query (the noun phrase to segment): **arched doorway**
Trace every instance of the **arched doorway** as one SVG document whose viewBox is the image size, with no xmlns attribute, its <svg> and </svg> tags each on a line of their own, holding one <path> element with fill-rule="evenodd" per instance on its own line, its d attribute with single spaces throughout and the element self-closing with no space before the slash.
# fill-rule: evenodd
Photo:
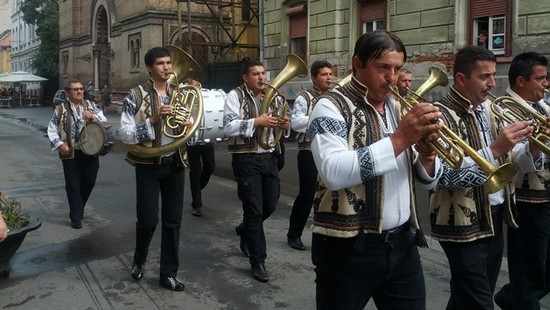
<svg viewBox="0 0 550 310">
<path fill-rule="evenodd" d="M 183 45 L 178 37 L 176 40 L 175 45 L 181 48 L 190 54 L 197 63 L 202 67 L 208 64 L 209 60 L 208 46 L 204 45 L 207 42 L 203 35 L 193 31 L 191 33 L 191 44 L 189 44 L 189 38 L 188 31 L 182 34 L 183 41 Z M 191 51 L 189 51 L 189 46 L 191 46 Z"/>
<path fill-rule="evenodd" d="M 95 29 L 95 39 L 93 51 L 97 67 L 95 68 L 96 80 L 96 88 L 101 89 L 106 84 L 111 87 L 112 63 L 113 54 L 109 40 L 109 19 L 105 7 L 102 5 L 98 7 L 96 16 Z"/>
</svg>

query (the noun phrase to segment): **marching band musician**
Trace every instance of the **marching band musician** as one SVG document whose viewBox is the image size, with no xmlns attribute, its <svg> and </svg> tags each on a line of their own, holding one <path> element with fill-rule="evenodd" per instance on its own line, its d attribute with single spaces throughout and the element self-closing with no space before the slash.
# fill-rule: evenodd
<svg viewBox="0 0 550 310">
<path fill-rule="evenodd" d="M 102 111 L 98 109 L 94 102 L 84 99 L 84 88 L 82 83 L 76 80 L 69 80 L 64 89 L 67 95 L 68 100 L 63 103 L 56 106 L 48 126 L 48 136 L 51 143 L 52 151 L 58 151 L 63 167 L 65 182 L 65 188 L 70 209 L 69 215 L 71 222 L 71 227 L 75 229 L 82 229 L 82 221 L 84 214 L 84 208 L 89 197 L 95 185 L 97 175 L 99 168 L 99 158 L 96 156 L 90 156 L 84 153 L 79 146 L 81 134 L 86 122 L 95 121 L 106 122 L 107 120 Z"/>
<path fill-rule="evenodd" d="M 266 243 L 263 222 L 275 211 L 280 193 L 278 162 L 274 148 L 265 149 L 258 144 L 256 137 L 259 127 L 270 128 L 280 127 L 287 130 L 291 127 L 288 117 L 284 117 L 280 120 L 269 112 L 259 115 L 261 104 L 266 88 L 266 74 L 264 65 L 258 61 L 250 61 L 245 66 L 243 77 L 244 83 L 229 92 L 224 104 L 224 134 L 229 137 L 228 150 L 232 155 L 232 162 L 233 172 L 238 185 L 238 197 L 242 201 L 243 215 L 243 222 L 235 228 L 237 233 L 240 237 L 240 248 L 243 254 L 249 258 L 253 278 L 261 282 L 269 282 L 269 276 L 265 268 L 266 250 Z"/>
<path fill-rule="evenodd" d="M 451 270 L 450 289 L 451 294 L 446 309 L 494 309 L 493 296 L 502 261 L 503 251 L 503 221 L 507 220 L 509 225 L 516 226 L 511 209 L 513 202 L 513 191 L 511 187 L 511 176 L 506 176 L 503 181 L 505 188 L 493 188 L 492 193 L 485 187 L 489 172 L 483 170 L 470 154 L 462 160 L 460 169 L 456 170 L 445 163 L 435 172 L 439 182 L 430 194 L 430 217 L 432 238 L 438 241 L 445 252 Z M 490 90 L 495 87 L 496 57 L 490 50 L 480 46 L 465 46 L 456 55 L 453 68 L 454 82 L 447 95 L 433 105 L 439 107 L 451 131 L 459 134 L 459 138 L 465 141 L 480 157 L 477 161 L 484 160 L 495 165 L 509 163 L 509 153 L 517 143 L 526 139 L 532 132 L 531 122 L 527 121 L 514 122 L 503 128 L 497 128 L 497 122 L 487 100 Z M 419 152 L 428 151 L 424 148 L 418 148 Z M 535 165 L 531 159 L 526 165 Z M 421 179 L 420 185 L 426 181 Z"/>
<path fill-rule="evenodd" d="M 515 186 L 517 221 L 518 228 L 508 227 L 507 241 L 508 249 L 508 266 L 510 283 L 505 285 L 496 295 L 494 299 L 497 305 L 503 309 L 519 309 L 523 310 L 540 309 L 540 301 L 550 290 L 550 222 L 550 190 L 548 186 L 550 175 L 548 157 L 538 149 L 535 143 L 525 141 L 516 145 L 512 151 L 512 158 L 523 161 L 537 160 L 537 167 L 526 165 L 529 170 L 521 171 L 516 178 Z M 510 65 L 508 76 L 510 86 L 506 91 L 506 95 L 515 99 L 518 103 L 529 106 L 546 119 L 550 118 L 550 109 L 543 100 L 544 90 L 549 85 L 547 68 L 548 62 L 546 57 L 536 52 L 526 52 L 516 56 Z M 543 133 L 548 136 L 549 128 L 541 128 L 547 131 Z"/>
<path fill-rule="evenodd" d="M 400 95 L 405 98 L 409 97 L 409 91 L 412 86 L 412 73 L 409 69 L 405 68 L 404 67 L 401 71 L 396 85 L 398 89 Z"/>
<path fill-rule="evenodd" d="M 313 85 L 309 88 L 297 96 L 294 102 L 291 118 L 291 126 L 294 131 L 298 132 L 297 138 L 299 151 L 297 156 L 299 180 L 299 192 L 293 204 L 289 222 L 289 227 L 287 235 L 287 242 L 291 248 L 299 250 L 306 250 L 301 237 L 312 207 L 315 193 L 317 186 L 317 171 L 310 148 L 310 140 L 306 133 L 310 113 L 314 106 L 314 102 L 319 97 L 327 93 L 333 85 L 332 80 L 333 75 L 332 66 L 328 61 L 317 60 L 311 66 L 310 71 L 310 75 Z"/>
<path fill-rule="evenodd" d="M 310 116 L 308 130 L 311 141 L 311 149 L 319 175 L 319 188 L 315 196 L 312 245 L 312 261 L 315 266 L 316 299 L 317 309 L 363 309 L 372 297 L 378 309 L 426 309 L 426 297 L 423 271 L 416 242 L 426 241 L 420 235 L 415 203 L 414 174 L 425 174 L 431 176 L 436 164 L 434 154 L 423 153 L 414 163 L 411 147 L 427 134 L 431 140 L 437 137 L 431 134 L 439 128 L 439 124 L 428 124 L 432 119 L 442 116 L 434 106 L 423 102 L 418 104 L 399 120 L 400 108 L 390 94 L 390 87 L 396 84 L 399 72 L 406 59 L 406 50 L 401 40 L 391 33 L 384 30 L 377 30 L 362 35 L 356 42 L 352 59 L 353 73 L 352 80 L 342 87 L 338 87 L 318 99 Z M 416 238 L 412 228 L 417 230 Z"/>
<path fill-rule="evenodd" d="M 131 275 L 137 282 L 143 277 L 145 269 L 144 265 L 148 255 L 149 246 L 158 222 L 159 204 L 159 192 L 161 197 L 162 206 L 161 215 L 162 230 L 161 239 L 160 274 L 159 282 L 160 286 L 174 291 L 184 291 L 185 284 L 176 278 L 179 265 L 179 244 L 184 196 L 184 163 L 185 147 L 181 147 L 160 157 L 148 158 L 129 152 L 126 157 L 127 161 L 135 166 L 136 184 L 136 211 L 137 215 L 136 232 L 136 244 Z M 170 114 L 173 108 L 170 102 L 173 92 L 167 83 L 172 74 L 172 60 L 170 51 L 163 47 L 156 47 L 151 49 L 145 54 L 144 61 L 150 77 L 149 81 L 130 90 L 123 102 L 120 133 L 122 141 L 126 144 L 138 144 L 151 148 L 168 144 L 174 140 L 163 134 L 162 127 L 166 117 Z M 186 122 L 184 126 L 190 125 Z"/>
<path fill-rule="evenodd" d="M 215 150 L 213 142 L 209 142 L 199 141 L 201 142 L 188 143 L 187 150 L 189 173 L 189 180 L 192 199 L 191 205 L 192 209 L 192 215 L 196 217 L 200 217 L 203 215 L 202 210 L 202 195 L 201 191 L 206 187 L 215 168 Z M 186 84 L 195 86 L 200 89 L 203 85 L 198 81 L 190 78 L 186 80 Z"/>
</svg>

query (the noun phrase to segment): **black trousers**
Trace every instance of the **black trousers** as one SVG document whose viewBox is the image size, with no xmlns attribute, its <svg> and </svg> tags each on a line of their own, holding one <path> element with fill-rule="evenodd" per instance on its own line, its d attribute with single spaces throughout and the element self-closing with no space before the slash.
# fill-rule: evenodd
<svg viewBox="0 0 550 310">
<path fill-rule="evenodd" d="M 250 255 L 249 260 L 250 264 L 254 264 L 263 263 L 267 256 L 265 235 L 263 227 L 263 222 L 275 211 L 280 193 L 278 162 L 277 158 L 272 153 L 260 154 L 246 153 L 248 154 L 233 154 L 232 161 L 233 170 L 238 186 L 238 197 L 242 201 L 243 215 L 243 227 Z"/>
<path fill-rule="evenodd" d="M 507 241 L 508 251 L 508 263 L 510 283 L 505 285 L 498 294 L 500 301 L 505 303 L 506 309 L 514 309 L 523 310 L 540 309 L 540 301 L 550 290 L 550 203 L 536 204 L 521 202 L 517 202 L 519 229 L 508 228 L 508 237 Z"/>
<path fill-rule="evenodd" d="M 95 185 L 96 180 L 99 168 L 99 161 L 98 157 L 89 156 L 78 150 L 74 150 L 74 159 L 66 159 L 62 160 L 65 182 L 65 188 L 71 213 L 69 214 L 71 221 L 77 221 L 82 220 L 84 213 L 84 208 L 91 193 Z"/>
<path fill-rule="evenodd" d="M 311 151 L 307 150 L 299 150 L 297 157 L 299 180 L 299 192 L 294 202 L 289 222 L 289 229 L 287 235 L 289 237 L 299 238 L 301 237 L 310 213 L 312 207 L 317 186 L 317 171 Z"/>
<path fill-rule="evenodd" d="M 202 206 L 202 201 L 201 190 L 207 185 L 215 167 L 215 152 L 213 143 L 206 143 L 204 144 L 199 144 L 187 147 L 187 154 L 189 166 L 189 170 L 190 186 L 192 198 L 192 207 L 198 207 Z"/>
<path fill-rule="evenodd" d="M 174 156 L 175 162 L 157 165 L 136 164 L 136 211 L 137 215 L 136 232 L 136 244 L 134 258 L 134 263 L 141 265 L 146 262 L 150 243 L 155 231 L 158 222 L 159 204 L 159 192 L 162 206 L 161 213 L 161 220 L 162 224 L 161 237 L 160 277 L 176 277 L 179 265 L 179 244 L 184 194 L 184 170 L 178 162 L 178 156 Z"/>
<path fill-rule="evenodd" d="M 418 250 L 416 246 L 414 234 L 406 223 L 402 226 L 400 231 L 394 234 L 373 235 L 367 234 L 362 237 L 344 238 L 330 237 L 314 233 L 312 240 L 312 261 L 315 266 L 316 280 L 316 307 L 320 310 L 362 310 L 372 297 L 378 309 L 424 310 L 426 306 L 426 295 L 423 271 Z"/>
<path fill-rule="evenodd" d="M 495 235 L 491 237 L 484 238 L 469 242 L 440 242 L 449 262 L 451 273 L 450 287 L 451 295 L 446 309 L 454 309 L 458 310 L 469 309 L 494 309 L 493 296 L 501 266 L 504 246 L 503 233 L 503 213 L 502 206 L 492 208 L 492 212 Z"/>
</svg>

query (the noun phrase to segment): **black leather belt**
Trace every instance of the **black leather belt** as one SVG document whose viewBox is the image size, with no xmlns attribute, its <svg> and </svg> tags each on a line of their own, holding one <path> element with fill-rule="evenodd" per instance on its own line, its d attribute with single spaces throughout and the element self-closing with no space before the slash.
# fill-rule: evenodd
<svg viewBox="0 0 550 310">
<path fill-rule="evenodd" d="M 162 165 L 171 164 L 175 163 L 177 159 L 177 155 L 175 154 L 174 154 L 170 156 L 166 156 L 160 157 L 160 161 L 159 164 Z"/>
<path fill-rule="evenodd" d="M 264 152 L 262 153 L 235 153 L 234 155 L 238 157 L 257 157 L 268 158 L 272 156 L 273 154 L 273 152 Z"/>
<path fill-rule="evenodd" d="M 409 223 L 407 222 L 396 228 L 388 230 L 383 230 L 381 234 L 372 233 L 366 234 L 365 235 L 365 240 L 369 241 L 373 241 L 388 242 L 396 238 L 409 229 Z"/>
</svg>

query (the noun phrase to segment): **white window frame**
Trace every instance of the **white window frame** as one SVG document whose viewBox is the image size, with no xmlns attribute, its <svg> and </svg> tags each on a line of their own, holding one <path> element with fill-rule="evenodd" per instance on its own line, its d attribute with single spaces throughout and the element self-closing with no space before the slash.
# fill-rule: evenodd
<svg viewBox="0 0 550 310">
<path fill-rule="evenodd" d="M 368 33 L 367 32 L 367 26 L 370 25 L 372 26 L 372 31 L 385 28 L 383 26 L 383 20 L 381 19 L 377 20 L 365 21 L 362 23 L 362 34 Z"/>
<path fill-rule="evenodd" d="M 483 17 L 475 19 L 474 36 L 471 42 L 477 42 L 480 30 L 479 23 L 482 19 L 484 23 L 487 18 L 488 34 L 488 43 L 487 48 L 492 51 L 496 55 L 505 55 L 506 33 L 506 16 L 502 15 L 497 16 L 491 16 Z M 498 28 L 497 30 L 495 26 L 497 22 L 502 23 L 503 28 L 501 33 Z M 502 43 L 501 47 L 495 47 L 494 41 L 501 39 Z"/>
</svg>

